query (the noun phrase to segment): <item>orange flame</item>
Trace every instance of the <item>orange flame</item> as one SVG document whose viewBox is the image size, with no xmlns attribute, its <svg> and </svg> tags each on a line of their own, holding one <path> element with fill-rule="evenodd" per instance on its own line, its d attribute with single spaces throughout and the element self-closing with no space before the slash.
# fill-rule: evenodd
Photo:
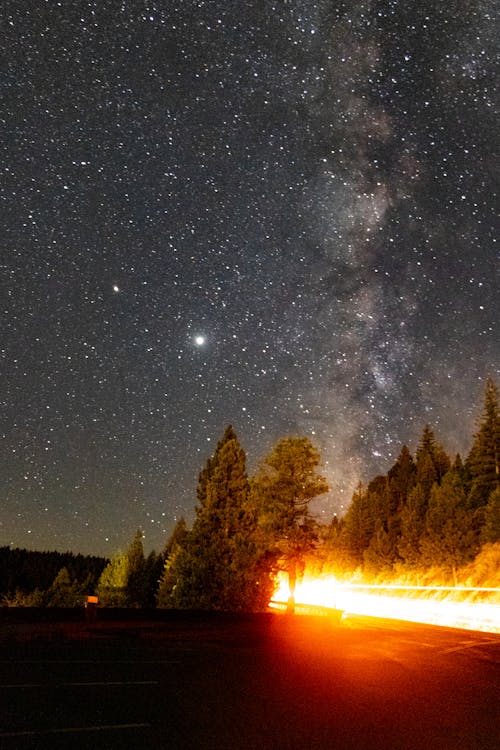
<svg viewBox="0 0 500 750">
<path fill-rule="evenodd" d="M 315 577 L 306 575 L 296 586 L 295 597 L 297 604 L 306 606 L 342 610 L 344 614 L 365 615 L 481 631 L 500 633 L 500 588 L 461 587 L 384 585 L 341 583 L 332 576 Z M 270 606 L 284 607 L 290 595 L 285 575 L 280 577 Z"/>
</svg>

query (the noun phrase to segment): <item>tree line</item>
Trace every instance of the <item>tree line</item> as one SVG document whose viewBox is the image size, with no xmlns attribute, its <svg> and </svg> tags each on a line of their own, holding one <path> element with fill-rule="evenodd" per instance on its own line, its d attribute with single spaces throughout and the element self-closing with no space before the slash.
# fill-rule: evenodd
<svg viewBox="0 0 500 750">
<path fill-rule="evenodd" d="M 327 483 L 318 471 L 320 460 L 319 453 L 306 437 L 282 438 L 264 460 L 257 475 L 250 480 L 246 468 L 246 456 L 232 427 L 228 426 L 213 455 L 208 460 L 199 477 L 195 520 L 189 530 L 183 518 L 179 520 L 161 556 L 155 561 L 144 558 L 140 530 L 127 552 L 112 559 L 101 575 L 97 589 L 101 604 L 120 606 L 143 606 L 144 597 L 153 596 L 157 606 L 167 608 L 236 611 L 265 611 L 274 589 L 276 573 L 279 569 L 287 571 L 293 587 L 307 553 L 313 550 L 318 540 L 316 526 L 309 511 L 309 501 L 328 490 Z M 154 577 L 160 563 L 159 577 Z"/>
<path fill-rule="evenodd" d="M 404 445 L 390 471 L 358 486 L 344 518 L 334 517 L 329 524 L 320 524 L 310 511 L 310 501 L 329 490 L 320 472 L 320 456 L 307 437 L 282 438 L 263 460 L 255 476 L 249 479 L 246 470 L 246 455 L 230 425 L 199 476 L 195 522 L 190 529 L 181 518 L 157 564 L 162 566 L 156 592 L 149 593 L 159 607 L 234 610 L 264 610 L 272 594 L 278 571 L 288 574 L 292 608 L 295 582 L 307 566 L 315 572 L 332 572 L 343 577 L 359 576 L 389 580 L 404 576 L 416 580 L 430 573 L 435 582 L 457 584 L 460 570 L 465 569 L 480 585 L 481 579 L 498 584 L 500 557 L 500 424 L 498 390 L 492 379 L 486 382 L 484 401 L 468 456 L 449 456 L 428 424 L 424 427 L 414 455 Z M 116 557 L 100 580 L 100 597 L 106 602 L 105 577 L 112 602 L 114 571 L 124 564 L 123 558 Z M 468 567 L 475 560 L 479 562 L 473 575 Z M 140 533 L 133 544 L 140 545 Z M 154 576 L 148 579 L 154 588 Z"/>
<path fill-rule="evenodd" d="M 309 503 L 329 490 L 326 480 L 320 473 L 320 454 L 307 437 L 286 437 L 278 441 L 260 465 L 254 477 L 247 476 L 246 455 L 232 426 L 228 427 L 199 476 L 194 522 L 189 529 L 184 519 L 179 519 L 162 553 L 145 556 L 140 529 L 127 550 L 108 561 L 89 557 L 87 580 L 71 568 L 70 558 L 38 595 L 45 604 L 76 601 L 83 586 L 97 594 L 103 606 L 217 610 L 265 610 L 272 595 L 277 575 L 281 570 L 288 575 L 292 608 L 294 587 L 306 566 L 318 572 L 332 572 L 340 576 L 357 575 L 388 580 L 397 576 L 421 576 L 430 570 L 443 582 L 457 582 L 459 571 L 482 553 L 482 565 L 493 567 L 497 579 L 500 560 L 500 426 L 498 390 L 492 379 L 486 382 L 484 401 L 469 455 L 449 457 L 430 426 L 425 425 L 414 455 L 404 445 L 390 470 L 357 487 L 345 516 L 324 525 L 314 518 Z M 23 588 L 21 576 L 17 581 L 17 603 L 22 603 Z M 3 592 L 13 592 L 13 583 L 0 579 Z M 8 548 L 0 550 L 0 563 Z"/>
<path fill-rule="evenodd" d="M 110 560 L 96 556 L 87 556 L 70 552 L 42 551 L 35 551 L 4 546 L 0 548 L 0 604 L 15 606 L 76 606 L 80 604 L 84 596 L 94 590 L 104 569 Z"/>
<path fill-rule="evenodd" d="M 325 558 L 331 567 L 352 570 L 357 568 L 370 575 L 387 575 L 408 572 L 418 573 L 433 568 L 440 569 L 441 575 L 456 583 L 458 568 L 472 561 L 483 545 L 500 542 L 500 430 L 498 390 L 493 381 L 487 380 L 483 408 L 471 449 L 464 461 L 460 455 L 450 458 L 428 424 L 424 429 L 414 457 L 404 445 L 394 465 L 385 475 L 377 476 L 367 484 L 358 486 L 344 518 L 331 524 L 326 535 Z"/>
</svg>

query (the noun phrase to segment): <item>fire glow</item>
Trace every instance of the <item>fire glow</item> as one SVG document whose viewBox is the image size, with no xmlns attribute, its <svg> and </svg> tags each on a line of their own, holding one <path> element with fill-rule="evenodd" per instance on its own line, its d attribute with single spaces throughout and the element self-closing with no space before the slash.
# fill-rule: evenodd
<svg viewBox="0 0 500 750">
<path fill-rule="evenodd" d="M 424 586 L 414 586 L 390 584 L 382 585 L 338 582 L 333 576 L 313 577 L 305 576 L 296 586 L 295 599 L 297 605 L 330 609 L 343 611 L 344 615 L 362 615 L 489 632 L 500 633 L 500 588 Z M 290 596 L 286 576 L 281 576 L 270 606 L 283 609 Z"/>
</svg>

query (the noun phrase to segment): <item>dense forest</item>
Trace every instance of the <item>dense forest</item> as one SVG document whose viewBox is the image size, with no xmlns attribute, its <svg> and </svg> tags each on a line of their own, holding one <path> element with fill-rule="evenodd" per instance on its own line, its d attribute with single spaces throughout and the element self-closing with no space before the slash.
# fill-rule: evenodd
<svg viewBox="0 0 500 750">
<path fill-rule="evenodd" d="M 232 427 L 228 427 L 199 477 L 195 520 L 190 529 L 181 518 L 161 554 L 144 555 L 141 531 L 137 532 L 128 549 L 109 560 L 53 553 L 34 553 L 6 548 L 0 550 L 0 591 L 5 605 L 76 606 L 81 603 L 83 593 L 97 593 L 103 606 L 146 607 L 256 611 L 266 609 L 279 571 L 287 572 L 291 590 L 306 567 L 313 572 L 383 581 L 402 580 L 500 585 L 500 423 L 498 389 L 492 380 L 488 380 L 470 452 L 466 457 L 448 455 L 429 424 L 424 427 L 414 455 L 404 445 L 390 470 L 357 487 L 345 516 L 326 525 L 318 523 L 311 511 L 311 501 L 329 490 L 320 472 L 320 454 L 306 437 L 287 437 L 278 441 L 252 478 L 246 472 L 246 455 Z"/>
<path fill-rule="evenodd" d="M 0 546 L 0 604 L 11 606 L 77 606 L 83 601 L 84 595 L 91 593 L 96 586 L 105 566 L 109 561 L 104 558 L 93 556 L 86 556 L 69 552 L 41 552 Z"/>
<path fill-rule="evenodd" d="M 404 445 L 395 464 L 385 475 L 375 477 L 365 486 L 359 486 L 343 519 L 333 521 L 325 537 L 324 560 L 334 568 L 352 570 L 359 567 L 365 574 L 374 575 L 424 571 L 439 568 L 442 576 L 448 574 L 456 584 L 457 569 L 471 562 L 483 546 L 500 542 L 500 426 L 497 388 L 490 379 L 486 384 L 484 406 L 470 452 L 464 461 L 460 455 L 449 457 L 429 426 L 425 426 L 414 457 Z"/>
</svg>

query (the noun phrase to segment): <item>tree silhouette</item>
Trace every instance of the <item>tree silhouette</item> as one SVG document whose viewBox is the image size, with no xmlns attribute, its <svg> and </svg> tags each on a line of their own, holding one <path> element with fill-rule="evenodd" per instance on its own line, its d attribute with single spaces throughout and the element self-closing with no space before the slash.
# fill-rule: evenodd
<svg viewBox="0 0 500 750">
<path fill-rule="evenodd" d="M 473 513 L 466 505 L 466 497 L 463 485 L 452 469 L 445 477 L 441 485 L 434 485 L 431 492 L 426 518 L 425 530 L 420 543 L 422 554 L 422 561 L 430 566 L 438 565 L 451 570 L 455 585 L 457 567 L 471 560 L 478 549 L 477 538 L 473 522 Z"/>
<path fill-rule="evenodd" d="M 290 593 L 289 610 L 293 611 L 295 603 L 294 595 L 297 577 L 301 572 L 306 554 L 313 549 L 317 540 L 315 525 L 309 510 L 309 503 L 315 498 L 329 490 L 325 479 L 317 473 L 321 457 L 307 437 L 283 438 L 277 442 L 270 454 L 265 457 L 260 470 L 253 483 L 252 492 L 259 519 L 260 527 L 267 536 L 270 549 L 288 575 Z"/>
<path fill-rule="evenodd" d="M 127 555 L 123 553 L 116 553 L 112 558 L 101 574 L 97 587 L 97 592 L 100 604 L 107 607 L 127 607 L 127 589 L 129 566 Z"/>
<path fill-rule="evenodd" d="M 129 547 L 125 553 L 118 552 L 111 560 L 102 573 L 97 586 L 97 592 L 102 605 L 112 607 L 139 607 L 144 606 L 147 590 L 146 568 L 142 541 L 143 535 L 142 531 L 138 529 Z"/>
<path fill-rule="evenodd" d="M 417 567 L 421 557 L 420 540 L 424 531 L 427 506 L 424 490 L 420 484 L 417 484 L 409 494 L 407 501 L 402 510 L 401 515 L 401 533 L 398 542 L 398 552 L 408 568 Z"/>
<path fill-rule="evenodd" d="M 498 389 L 492 380 L 488 379 L 485 388 L 483 411 L 479 423 L 478 431 L 475 436 L 473 445 L 467 459 L 466 464 L 471 476 L 472 484 L 468 503 L 473 507 L 483 506 L 487 504 L 489 496 L 500 484 L 500 418 Z"/>
<path fill-rule="evenodd" d="M 500 487 L 498 487 L 491 492 L 484 513 L 484 524 L 481 531 L 481 541 L 484 543 L 493 543 L 500 542 Z"/>
<path fill-rule="evenodd" d="M 233 429 L 230 425 L 200 475 L 197 495 L 199 503 L 193 528 L 167 558 L 161 585 L 160 604 L 168 607 L 225 610 L 253 610 L 266 608 L 271 592 L 271 577 L 264 550 L 259 549 L 256 520 L 249 504 L 249 485 L 246 469 L 246 457 Z"/>
<path fill-rule="evenodd" d="M 45 595 L 46 606 L 53 607 L 75 607 L 82 605 L 82 593 L 77 583 L 72 581 L 67 568 L 63 566 L 60 570 Z"/>
</svg>

